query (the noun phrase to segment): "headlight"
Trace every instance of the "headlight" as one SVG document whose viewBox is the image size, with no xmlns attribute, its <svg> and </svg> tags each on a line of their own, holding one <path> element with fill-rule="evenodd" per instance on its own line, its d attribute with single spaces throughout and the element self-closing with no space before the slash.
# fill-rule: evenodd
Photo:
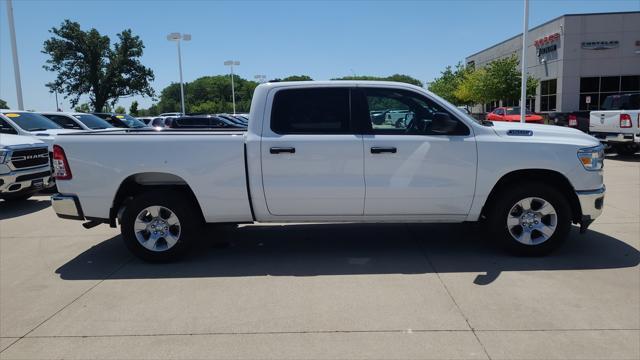
<svg viewBox="0 0 640 360">
<path fill-rule="evenodd" d="M 604 148 L 601 144 L 600 146 L 579 149 L 577 155 L 579 160 L 585 169 L 589 171 L 595 171 L 603 169 L 604 153 Z"/>
<path fill-rule="evenodd" d="M 0 150 L 0 164 L 4 164 L 8 159 L 9 161 L 10 155 L 10 151 L 8 150 Z"/>
</svg>

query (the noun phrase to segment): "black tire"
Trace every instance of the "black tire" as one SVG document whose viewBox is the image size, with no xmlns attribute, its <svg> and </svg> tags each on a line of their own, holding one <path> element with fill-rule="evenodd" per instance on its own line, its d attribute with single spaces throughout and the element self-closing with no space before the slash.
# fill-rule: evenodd
<svg viewBox="0 0 640 360">
<path fill-rule="evenodd" d="M 624 143 L 626 144 L 621 144 L 616 146 L 616 151 L 619 155 L 624 156 L 631 156 L 635 154 L 639 149 L 638 145 L 634 143 Z"/>
<path fill-rule="evenodd" d="M 500 192 L 490 206 L 487 212 L 487 232 L 494 241 L 511 253 L 527 256 L 541 256 L 549 253 L 556 249 L 567 239 L 571 226 L 571 207 L 566 197 L 555 187 L 540 182 L 529 182 L 520 184 L 509 184 L 510 187 Z M 522 225 L 508 226 L 507 219 L 515 205 L 520 201 L 528 198 L 539 198 L 549 203 L 555 210 L 555 229 L 549 238 L 538 243 L 525 245 L 517 240 L 511 233 L 509 228 L 516 233 L 518 228 L 523 229 Z M 549 217 L 539 218 L 540 224 L 551 221 Z M 533 232 L 539 240 L 542 232 L 536 232 L 535 227 Z"/>
<path fill-rule="evenodd" d="M 122 215 L 121 232 L 125 244 L 132 253 L 144 261 L 153 262 L 168 262 L 176 260 L 186 253 L 197 237 L 202 234 L 201 230 L 203 223 L 199 208 L 181 192 L 168 190 L 152 190 L 136 196 L 126 207 Z M 142 245 L 136 236 L 134 226 L 136 219 L 141 212 L 151 206 L 159 206 L 168 209 L 176 215 L 179 221 L 177 241 L 174 245 L 166 249 L 151 250 Z"/>
</svg>

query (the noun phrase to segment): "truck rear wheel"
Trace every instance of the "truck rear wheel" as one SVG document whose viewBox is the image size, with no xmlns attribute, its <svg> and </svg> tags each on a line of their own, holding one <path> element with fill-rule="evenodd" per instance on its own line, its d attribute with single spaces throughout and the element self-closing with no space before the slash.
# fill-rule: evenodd
<svg viewBox="0 0 640 360">
<path fill-rule="evenodd" d="M 127 206 L 122 215 L 121 233 L 126 245 L 133 254 L 146 261 L 153 262 L 166 262 L 175 260 L 184 254 L 198 234 L 201 227 L 200 215 L 195 207 L 182 193 L 174 191 L 162 191 L 154 190 L 137 195 Z"/>
<path fill-rule="evenodd" d="M 487 224 L 489 232 L 494 239 L 510 252 L 521 255 L 538 256 L 547 254 L 559 247 L 567 239 L 571 224 L 571 208 L 565 196 L 553 187 L 542 183 L 526 183 L 515 186 L 500 193 L 489 210 Z"/>
<path fill-rule="evenodd" d="M 621 144 L 617 145 L 615 149 L 618 154 L 624 156 L 630 156 L 635 154 L 639 149 L 639 148 L 638 144 L 634 143 L 623 143 L 625 144 Z"/>
</svg>

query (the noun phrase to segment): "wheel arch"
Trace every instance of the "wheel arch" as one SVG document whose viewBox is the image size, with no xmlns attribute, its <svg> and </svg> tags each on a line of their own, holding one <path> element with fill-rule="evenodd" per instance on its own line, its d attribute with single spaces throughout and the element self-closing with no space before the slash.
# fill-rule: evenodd
<svg viewBox="0 0 640 360">
<path fill-rule="evenodd" d="M 109 213 L 109 223 L 111 227 L 116 227 L 116 220 L 126 206 L 127 202 L 131 200 L 136 195 L 149 190 L 158 190 L 165 189 L 183 192 L 196 207 L 201 217 L 201 219 L 204 223 L 204 217 L 202 209 L 193 191 L 186 181 L 181 177 L 174 174 L 159 172 L 143 172 L 130 175 L 121 182 L 115 195 Z"/>
<path fill-rule="evenodd" d="M 554 186 L 565 195 L 570 205 L 572 214 L 571 218 L 573 223 L 577 223 L 581 221 L 582 213 L 578 197 L 576 192 L 573 186 L 566 176 L 559 172 L 553 170 L 543 169 L 520 169 L 504 174 L 493 187 L 482 209 L 481 216 L 486 216 L 485 212 L 495 202 L 498 195 L 503 189 L 521 182 L 540 182 Z"/>
</svg>

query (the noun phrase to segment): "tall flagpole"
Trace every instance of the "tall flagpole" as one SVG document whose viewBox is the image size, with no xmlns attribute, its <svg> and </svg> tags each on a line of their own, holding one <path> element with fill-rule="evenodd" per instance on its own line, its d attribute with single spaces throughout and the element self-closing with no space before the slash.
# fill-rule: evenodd
<svg viewBox="0 0 640 360">
<path fill-rule="evenodd" d="M 522 46 L 521 67 L 522 65 L 521 76 L 521 86 L 520 121 L 525 124 L 526 118 L 526 91 L 527 87 L 526 64 L 526 58 L 528 42 L 527 40 L 528 30 L 529 0 L 524 0 L 524 14 L 523 25 Z"/>
<path fill-rule="evenodd" d="M 18 110 L 24 110 L 20 73 L 18 58 L 15 27 L 14 20 L 13 11 L 12 0 L 6 0 L 7 8 L 7 12 L 9 28 L 10 32 L 11 44 L 13 59 L 15 81 L 18 106 Z"/>
</svg>

